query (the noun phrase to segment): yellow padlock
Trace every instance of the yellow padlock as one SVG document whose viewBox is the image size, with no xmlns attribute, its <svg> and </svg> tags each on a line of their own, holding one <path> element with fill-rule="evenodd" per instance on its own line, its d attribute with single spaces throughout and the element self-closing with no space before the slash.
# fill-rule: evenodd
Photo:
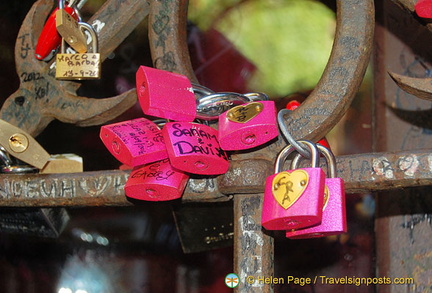
<svg viewBox="0 0 432 293">
<path fill-rule="evenodd" d="M 64 0 L 59 0 L 59 8 L 56 12 L 55 16 L 56 22 L 56 27 L 57 31 L 61 36 L 73 49 L 79 53 L 87 53 L 87 44 L 85 35 L 83 34 L 78 21 L 74 18 L 64 9 L 65 5 Z"/>
<path fill-rule="evenodd" d="M 87 50 L 93 52 L 81 53 L 66 53 L 66 43 L 63 37 L 61 47 L 61 53 L 57 54 L 56 59 L 56 78 L 63 80 L 73 80 L 96 79 L 100 79 L 101 64 L 100 55 L 98 52 L 98 47 L 97 34 L 92 26 L 83 22 L 79 22 L 79 27 L 83 34 L 87 31 L 91 37 L 91 48 Z"/>
</svg>

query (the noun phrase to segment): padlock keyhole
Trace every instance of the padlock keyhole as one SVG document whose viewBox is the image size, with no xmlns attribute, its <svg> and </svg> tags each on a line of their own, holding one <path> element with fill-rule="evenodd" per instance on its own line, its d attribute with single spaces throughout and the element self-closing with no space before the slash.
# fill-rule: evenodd
<svg viewBox="0 0 432 293">
<path fill-rule="evenodd" d="M 112 143 L 112 147 L 113 151 L 117 154 L 119 154 L 121 150 L 121 147 L 119 143 L 115 140 Z"/>
<path fill-rule="evenodd" d="M 242 135 L 241 140 L 244 144 L 249 145 L 254 144 L 257 139 L 256 134 L 251 132 L 247 132 Z"/>
<path fill-rule="evenodd" d="M 297 226 L 300 222 L 296 220 L 290 219 L 283 219 L 284 222 L 286 226 L 291 227 Z"/>
<path fill-rule="evenodd" d="M 152 198 L 155 198 L 159 196 L 158 192 L 155 189 L 149 188 L 145 190 L 148 196 Z"/>
<path fill-rule="evenodd" d="M 196 161 L 195 163 L 195 167 L 202 170 L 203 169 L 207 168 L 207 164 L 204 162 L 200 161 Z"/>
<path fill-rule="evenodd" d="M 141 85 L 139 89 L 139 94 L 141 95 L 145 95 L 146 91 L 146 87 L 144 83 L 142 84 Z"/>
</svg>

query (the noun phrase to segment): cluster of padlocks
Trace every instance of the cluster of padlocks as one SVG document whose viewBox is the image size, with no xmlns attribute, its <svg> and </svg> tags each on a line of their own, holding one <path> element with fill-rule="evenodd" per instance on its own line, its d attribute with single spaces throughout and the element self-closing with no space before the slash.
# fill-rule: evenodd
<svg viewBox="0 0 432 293">
<path fill-rule="evenodd" d="M 267 177 L 262 212 L 262 226 L 269 230 L 285 230 L 288 238 L 309 238 L 340 234 L 347 231 L 344 185 L 342 179 L 336 177 L 336 160 L 326 142 L 316 144 L 306 141 L 294 141 L 287 130 L 279 120 L 286 108 L 277 114 L 275 103 L 262 93 L 252 93 L 240 94 L 228 92 L 216 93 L 205 87 L 193 84 L 185 76 L 141 65 L 136 74 L 136 90 L 141 109 L 145 115 L 158 118 L 154 120 L 144 117 L 102 126 L 100 136 L 105 146 L 116 159 L 132 170 L 124 188 L 127 197 L 147 201 L 166 201 L 181 198 L 190 176 L 213 176 L 226 173 L 230 167 L 229 152 L 251 150 L 278 138 L 280 128 L 290 144 L 278 154 L 275 164 L 275 174 Z M 97 36 L 92 26 L 80 21 L 77 5 L 71 0 L 67 6 L 60 0 L 58 9 L 54 11 L 45 26 L 36 49 L 36 57 L 41 60 L 49 59 L 58 46 L 62 49 L 56 58 L 56 79 L 79 79 L 98 78 L 100 74 L 100 58 L 97 53 Z M 283 163 L 292 152 L 297 152 L 288 170 L 283 171 Z M 327 161 L 328 178 L 318 164 L 321 154 Z M 311 168 L 298 168 L 301 158 L 311 159 Z M 43 37 L 55 29 L 59 34 L 58 39 L 49 38 L 49 45 Z M 66 52 L 66 42 L 74 51 Z M 87 53 L 90 47 L 95 53 Z M 88 42 L 86 34 L 90 37 Z"/>
<path fill-rule="evenodd" d="M 65 6 L 65 0 L 59 0 L 58 6 L 52 13 L 45 24 L 37 43 L 35 50 L 35 56 L 38 60 L 49 61 L 60 46 L 60 53 L 56 53 L 56 73 L 55 75 L 57 79 L 72 80 L 95 79 L 100 78 L 101 66 L 100 54 L 98 52 L 98 41 L 96 32 L 92 25 L 82 21 L 79 12 L 79 8 L 86 2 L 77 0 L 69 1 Z"/>
<path fill-rule="evenodd" d="M 229 168 L 229 159 L 227 151 L 251 149 L 268 142 L 278 136 L 275 105 L 273 101 L 257 99 L 267 99 L 266 95 L 256 94 L 215 93 L 201 86 L 194 86 L 185 76 L 141 65 L 136 74 L 136 85 L 139 102 L 144 114 L 162 119 L 154 121 L 144 118 L 140 118 L 102 126 L 100 136 L 105 145 L 114 157 L 124 164 L 134 168 L 125 186 L 126 195 L 131 198 L 155 201 L 175 199 L 181 197 L 190 174 L 201 175 L 218 175 L 226 173 Z M 208 124 L 218 122 L 218 130 Z"/>
<path fill-rule="evenodd" d="M 163 201 L 177 199 L 181 197 L 191 174 L 209 176 L 224 174 L 229 168 L 229 152 L 250 150 L 270 142 L 279 135 L 277 112 L 274 102 L 269 100 L 265 94 L 259 93 L 238 94 L 234 93 L 215 93 L 204 87 L 192 84 L 185 76 L 149 67 L 141 66 L 136 74 L 136 86 L 139 102 L 144 114 L 159 118 L 152 121 L 144 117 L 101 126 L 100 137 L 111 154 L 122 163 L 133 168 L 125 186 L 126 196 L 134 199 L 152 201 Z M 287 230 L 286 236 L 290 238 L 305 238 L 336 235 L 347 231 L 344 188 L 342 179 L 336 178 L 336 162 L 333 154 L 328 147 L 306 141 L 297 141 L 284 148 L 278 155 L 275 166 L 275 174 L 267 178 L 263 205 L 262 226 L 269 230 Z M 294 144 L 299 148 L 308 147 L 307 155 L 297 154 L 289 170 L 282 171 L 283 165 L 289 154 L 297 150 Z M 320 153 L 327 159 L 329 179 L 319 165 Z M 299 162 L 304 157 L 311 158 L 312 168 L 298 168 Z M 210 127 L 213 122 L 218 127 Z"/>
</svg>

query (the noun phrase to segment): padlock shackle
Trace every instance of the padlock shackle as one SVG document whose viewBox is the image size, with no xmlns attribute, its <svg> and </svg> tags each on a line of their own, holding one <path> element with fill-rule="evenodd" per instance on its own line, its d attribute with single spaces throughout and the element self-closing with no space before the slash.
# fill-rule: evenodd
<svg viewBox="0 0 432 293">
<path fill-rule="evenodd" d="M 250 102 L 249 98 L 241 94 L 232 92 L 218 92 L 198 98 L 196 101 L 197 105 L 196 114 L 196 119 L 209 120 L 217 120 L 221 114 L 225 112 L 231 108 L 235 106 L 244 104 Z"/>
<path fill-rule="evenodd" d="M 13 162 L 9 154 L 4 147 L 0 145 L 0 161 L 2 161 L 5 166 L 10 166 L 14 163 Z"/>
<path fill-rule="evenodd" d="M 202 96 L 205 96 L 210 95 L 215 93 L 214 91 L 202 85 L 195 83 L 190 82 L 193 88 L 194 94 Z"/>
<path fill-rule="evenodd" d="M 326 147 L 320 144 L 316 144 L 317 149 L 318 148 L 319 152 L 323 154 L 326 160 L 327 166 L 328 179 L 329 178 L 336 178 L 337 174 L 336 161 L 336 159 L 332 151 Z M 299 152 L 293 159 L 290 166 L 290 169 L 297 169 L 301 158 L 303 157 Z"/>
<path fill-rule="evenodd" d="M 268 95 L 264 93 L 260 92 L 251 92 L 249 93 L 244 93 L 243 96 L 247 97 L 251 102 L 256 101 L 266 101 L 270 100 Z"/>
<path fill-rule="evenodd" d="M 286 160 L 291 153 L 297 149 L 292 145 L 288 145 L 280 151 L 275 161 L 274 170 L 275 170 L 275 174 L 278 173 L 282 172 L 282 168 Z M 300 140 L 297 142 L 305 145 L 309 148 L 311 156 L 311 163 L 312 167 L 318 167 L 319 161 L 319 152 L 317 148 L 316 144 L 306 140 Z M 299 155 L 301 155 L 300 152 Z"/>
<path fill-rule="evenodd" d="M 326 147 L 320 144 L 317 144 L 318 150 L 319 148 L 320 153 L 322 153 L 326 159 L 327 163 L 327 166 L 328 178 L 336 178 L 337 176 L 336 159 L 332 151 Z"/>
</svg>

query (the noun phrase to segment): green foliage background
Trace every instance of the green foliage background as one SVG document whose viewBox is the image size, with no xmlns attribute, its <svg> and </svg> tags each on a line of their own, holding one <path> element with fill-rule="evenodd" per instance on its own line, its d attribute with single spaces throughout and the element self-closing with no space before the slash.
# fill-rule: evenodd
<svg viewBox="0 0 432 293">
<path fill-rule="evenodd" d="M 321 76 L 329 57 L 333 42 L 335 27 L 335 17 L 334 12 L 320 2 L 312 0 L 224 0 L 220 1 L 208 0 L 190 0 L 189 18 L 203 30 L 212 27 L 222 32 L 237 48 L 241 52 L 257 66 L 258 70 L 249 83 L 251 90 L 264 92 L 273 97 L 281 97 L 294 92 L 310 90 L 315 86 Z"/>
</svg>

